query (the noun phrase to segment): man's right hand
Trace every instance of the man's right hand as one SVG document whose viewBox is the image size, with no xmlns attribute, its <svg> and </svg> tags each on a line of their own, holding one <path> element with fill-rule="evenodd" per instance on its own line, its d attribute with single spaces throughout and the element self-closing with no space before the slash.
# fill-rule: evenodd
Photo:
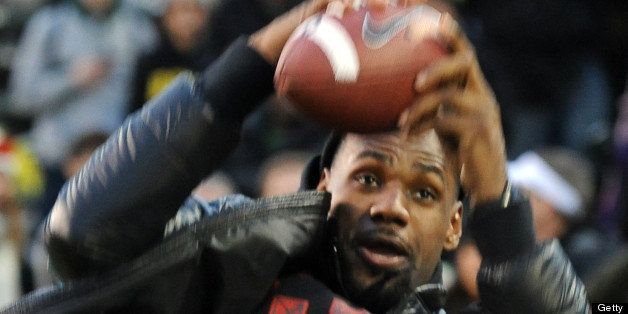
<svg viewBox="0 0 628 314">
<path fill-rule="evenodd" d="M 280 16 L 266 26 L 250 36 L 249 45 L 267 60 L 271 64 L 277 64 L 279 57 L 284 46 L 292 32 L 307 18 L 326 9 L 329 4 L 333 4 L 333 14 L 340 14 L 343 8 L 345 10 L 353 5 L 353 3 L 360 0 L 308 0 Z M 383 9 L 391 0 L 362 0 L 363 5 L 367 5 L 371 8 L 376 9 Z M 410 0 L 406 4 L 417 4 L 425 2 L 424 0 Z"/>
<path fill-rule="evenodd" d="M 331 3 L 333 7 L 332 11 L 334 15 L 341 15 L 342 11 L 353 6 L 355 2 L 359 2 L 363 5 L 367 6 L 372 10 L 384 9 L 392 0 L 308 0 L 289 11 L 278 17 L 269 24 L 263 28 L 251 35 L 249 39 L 249 46 L 256 50 L 265 59 L 271 64 L 276 65 L 282 50 L 289 37 L 298 26 L 306 19 L 315 14 L 323 11 Z M 428 0 L 405 0 L 405 5 L 413 5 L 425 3 Z"/>
</svg>

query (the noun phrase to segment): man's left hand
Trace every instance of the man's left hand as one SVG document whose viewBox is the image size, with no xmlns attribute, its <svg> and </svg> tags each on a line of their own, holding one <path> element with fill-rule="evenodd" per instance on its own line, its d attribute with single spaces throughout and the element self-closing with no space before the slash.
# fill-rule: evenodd
<svg viewBox="0 0 628 314">
<path fill-rule="evenodd" d="M 462 168 L 461 181 L 463 189 L 469 194 L 472 208 L 477 204 L 497 199 L 501 196 L 507 179 L 505 145 L 501 123 L 499 107 L 492 91 L 482 73 L 473 48 L 456 23 L 450 15 L 444 13 L 441 22 L 441 37 L 448 46 L 451 52 L 448 56 L 440 60 L 418 74 L 415 85 L 417 96 L 415 103 L 400 116 L 399 125 L 403 132 L 409 133 L 434 128 L 441 138 L 453 139 L 459 164 Z"/>
</svg>

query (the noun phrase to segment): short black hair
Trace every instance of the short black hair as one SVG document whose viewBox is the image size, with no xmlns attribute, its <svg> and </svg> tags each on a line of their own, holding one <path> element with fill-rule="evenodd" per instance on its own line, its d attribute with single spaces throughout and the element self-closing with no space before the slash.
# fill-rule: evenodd
<svg viewBox="0 0 628 314">
<path fill-rule="evenodd" d="M 320 165 L 320 173 L 326 168 L 330 168 L 334 160 L 338 150 L 340 146 L 346 135 L 346 133 L 337 131 L 332 131 L 325 143 L 321 154 Z"/>
<path fill-rule="evenodd" d="M 320 173 L 326 168 L 330 169 L 337 153 L 342 143 L 345 138 L 347 133 L 338 131 L 332 131 L 328 137 L 323 148 L 320 159 L 319 172 Z M 463 201 L 466 196 L 462 188 L 459 176 L 456 176 L 455 181 L 458 186 L 457 192 L 458 192 L 456 196 L 458 200 Z"/>
</svg>

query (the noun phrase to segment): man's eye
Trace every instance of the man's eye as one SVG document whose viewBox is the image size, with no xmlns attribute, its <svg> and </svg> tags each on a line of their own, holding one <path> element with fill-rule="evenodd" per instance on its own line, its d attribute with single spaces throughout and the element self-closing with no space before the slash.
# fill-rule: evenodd
<svg viewBox="0 0 628 314">
<path fill-rule="evenodd" d="M 427 189 L 420 189 L 414 192 L 412 196 L 415 200 L 420 201 L 432 200 L 436 199 L 436 196 L 434 192 L 429 189 L 425 188 Z"/>
<path fill-rule="evenodd" d="M 363 173 L 365 174 L 360 174 L 356 177 L 356 181 L 361 185 L 371 188 L 375 188 L 380 187 L 381 183 L 378 177 L 372 174 L 368 173 Z"/>
</svg>

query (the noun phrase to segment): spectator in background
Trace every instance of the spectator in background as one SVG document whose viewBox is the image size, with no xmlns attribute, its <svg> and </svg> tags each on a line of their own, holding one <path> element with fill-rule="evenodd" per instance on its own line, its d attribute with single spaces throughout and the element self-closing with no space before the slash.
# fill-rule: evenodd
<svg viewBox="0 0 628 314">
<path fill-rule="evenodd" d="M 205 200 L 212 200 L 220 198 L 229 195 L 237 193 L 236 187 L 233 181 L 226 173 L 222 172 L 215 172 L 202 181 L 192 192 L 193 196 L 201 198 Z"/>
<path fill-rule="evenodd" d="M 0 122 L 7 130 L 13 134 L 18 134 L 29 130 L 31 123 L 31 118 L 20 116 L 16 116 L 7 110 L 9 106 L 8 87 L 8 82 L 16 49 L 25 25 L 31 15 L 43 5 L 54 0 L 5 0 L 0 2 Z"/>
<path fill-rule="evenodd" d="M 40 195 L 42 187 L 42 179 L 39 167 L 34 157 L 27 147 L 14 137 L 0 128 L 0 273 L 0 307 L 16 300 L 27 288 L 28 273 L 24 272 L 23 251 L 27 244 L 27 240 L 35 220 L 28 209 L 34 199 Z"/>
<path fill-rule="evenodd" d="M 121 0 L 66 0 L 42 8 L 30 20 L 21 39 L 14 62 L 10 85 L 14 103 L 11 110 L 20 115 L 32 117 L 34 121 L 30 135 L 33 147 L 46 170 L 46 195 L 41 208 L 44 214 L 49 210 L 60 186 L 64 181 L 61 172 L 61 164 L 70 145 L 80 135 L 90 131 L 112 132 L 125 117 L 129 102 L 132 70 L 137 57 L 143 51 L 152 47 L 155 40 L 154 27 L 146 18 L 130 8 Z"/>
<path fill-rule="evenodd" d="M 591 217 L 590 213 L 595 195 L 594 169 L 591 163 L 581 154 L 570 149 L 555 147 L 525 153 L 508 165 L 509 178 L 513 184 L 520 186 L 529 192 L 536 235 L 539 242 L 549 241 L 553 238 L 559 239 L 565 251 L 572 261 L 574 268 L 581 278 L 586 278 L 601 262 L 611 251 L 611 244 L 598 232 L 591 227 L 587 219 Z"/>
<path fill-rule="evenodd" d="M 181 72 L 186 70 L 199 71 L 205 68 L 215 57 L 218 50 L 209 39 L 207 34 L 215 0 L 165 0 L 163 11 L 156 21 L 160 37 L 158 46 L 155 50 L 143 55 L 138 61 L 135 71 L 134 87 L 131 111 L 135 111 L 160 92 Z"/>
<path fill-rule="evenodd" d="M 264 197 L 284 195 L 297 192 L 300 186 L 301 178 L 302 173 L 313 154 L 297 151 L 281 151 L 271 156 L 262 164 L 260 172 L 259 196 Z"/>
<path fill-rule="evenodd" d="M 602 187 L 600 191 L 600 204 L 598 221 L 600 228 L 619 241 L 624 241 L 628 240 L 628 84 L 624 93 L 618 103 L 619 110 L 615 126 L 612 147 L 612 154 L 603 178 Z"/>
<path fill-rule="evenodd" d="M 5 174 L 15 187 L 16 196 L 22 204 L 29 208 L 34 206 L 43 191 L 43 177 L 42 170 L 35 155 L 24 141 L 9 132 L 5 131 L 4 127 L 0 126 L 0 172 Z"/>
<path fill-rule="evenodd" d="M 601 234 L 586 224 L 586 218 L 590 217 L 589 210 L 593 201 L 595 192 L 593 168 L 590 162 L 579 153 L 559 146 L 525 153 L 508 165 L 508 176 L 513 185 L 520 186 L 528 195 L 530 200 L 536 237 L 538 243 L 559 239 L 579 278 L 588 278 L 613 252 L 613 245 Z M 459 277 L 459 283 L 467 295 L 463 296 L 475 301 L 479 298 L 476 276 L 481 263 L 481 257 L 474 243 L 467 238 L 460 247 L 455 258 Z"/>
<path fill-rule="evenodd" d="M 21 250 L 24 236 L 22 216 L 22 210 L 17 200 L 16 193 L 16 188 L 9 176 L 4 173 L 0 173 L 0 266 L 0 301 L 0 308 L 7 305 L 16 300 L 22 295 L 21 278 Z"/>
</svg>

